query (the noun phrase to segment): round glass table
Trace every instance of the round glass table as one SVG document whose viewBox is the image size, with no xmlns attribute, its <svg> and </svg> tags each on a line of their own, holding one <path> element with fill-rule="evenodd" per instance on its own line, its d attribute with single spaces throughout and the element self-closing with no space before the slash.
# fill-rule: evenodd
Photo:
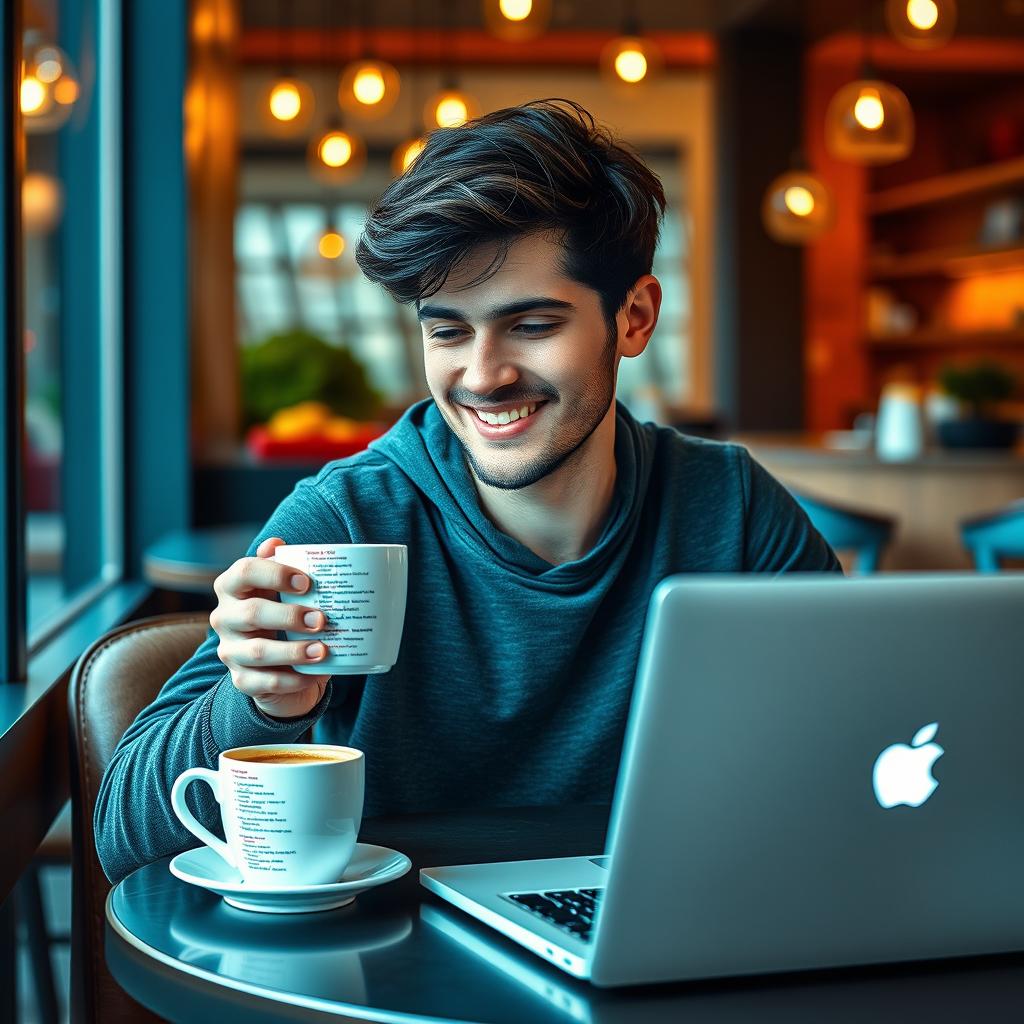
<svg viewBox="0 0 1024 1024">
<path fill-rule="evenodd" d="M 608 990 L 575 979 L 428 892 L 417 881 L 420 867 L 552 856 L 593 855 L 603 851 L 608 807 L 587 805 L 366 819 L 359 840 L 404 851 L 413 861 L 413 869 L 400 880 L 362 894 L 350 906 L 313 914 L 265 915 L 233 909 L 215 895 L 171 876 L 166 858 L 140 868 L 113 888 L 107 903 L 106 958 L 113 976 L 133 998 L 169 1021 L 196 1024 L 239 1020 L 250 1024 L 277 1021 L 476 1022 L 482 1024 L 647 1024 L 651 1022 L 822 1021 L 955 1020 L 1016 1014 L 1024 1001 L 1024 957 L 1017 956 Z"/>
</svg>

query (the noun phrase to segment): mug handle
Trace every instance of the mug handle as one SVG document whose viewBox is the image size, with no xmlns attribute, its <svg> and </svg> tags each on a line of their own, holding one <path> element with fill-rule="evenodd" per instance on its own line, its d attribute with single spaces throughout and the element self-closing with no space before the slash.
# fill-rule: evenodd
<svg viewBox="0 0 1024 1024">
<path fill-rule="evenodd" d="M 237 869 L 237 862 L 228 844 L 214 835 L 197 820 L 186 804 L 185 795 L 189 782 L 202 781 L 209 784 L 218 803 L 221 801 L 221 780 L 217 771 L 201 767 L 195 767 L 187 770 L 178 777 L 172 787 L 171 796 L 172 808 L 183 825 L 202 842 L 210 847 L 232 867 Z"/>
</svg>

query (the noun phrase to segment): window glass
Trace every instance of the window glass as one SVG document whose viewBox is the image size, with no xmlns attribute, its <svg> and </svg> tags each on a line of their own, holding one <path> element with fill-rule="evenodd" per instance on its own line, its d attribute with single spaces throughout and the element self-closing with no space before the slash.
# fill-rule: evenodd
<svg viewBox="0 0 1024 1024">
<path fill-rule="evenodd" d="M 25 147 L 23 227 L 26 458 L 24 472 L 28 578 L 27 615 L 30 648 L 90 597 L 120 575 L 119 501 L 120 457 L 115 449 L 120 428 L 114 391 L 120 362 L 119 267 L 111 256 L 117 249 L 115 206 L 117 200 L 115 167 L 116 105 L 111 102 L 119 68 L 112 37 L 117 12 L 100 12 L 96 0 L 39 4 L 23 4 L 23 70 L 21 93 Z"/>
</svg>

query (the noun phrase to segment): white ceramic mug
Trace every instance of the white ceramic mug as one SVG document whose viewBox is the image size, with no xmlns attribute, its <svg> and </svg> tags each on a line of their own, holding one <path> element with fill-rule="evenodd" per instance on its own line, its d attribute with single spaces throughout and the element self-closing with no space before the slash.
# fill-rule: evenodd
<svg viewBox="0 0 1024 1024">
<path fill-rule="evenodd" d="M 217 771 L 201 767 L 188 769 L 175 780 L 171 795 L 172 808 L 185 827 L 240 872 L 244 882 L 263 887 L 313 885 L 339 881 L 354 852 L 363 809 L 365 774 L 363 753 L 355 748 L 322 744 L 274 744 L 235 748 L 220 753 Z M 187 786 L 195 780 L 209 784 L 220 807 L 226 841 L 219 839 L 197 820 L 184 801 Z M 279 753 L 281 757 L 304 757 L 298 764 L 264 759 Z"/>
<path fill-rule="evenodd" d="M 286 630 L 287 639 L 294 641 L 322 641 L 328 649 L 327 656 L 316 662 L 293 665 L 297 672 L 314 675 L 374 674 L 389 671 L 397 659 L 404 621 L 407 595 L 408 561 L 407 546 L 395 544 L 278 545 L 274 554 L 274 560 L 304 572 L 312 581 L 309 590 L 301 594 L 281 592 L 283 603 L 300 604 L 319 608 L 325 616 L 325 626 L 316 634 Z"/>
</svg>

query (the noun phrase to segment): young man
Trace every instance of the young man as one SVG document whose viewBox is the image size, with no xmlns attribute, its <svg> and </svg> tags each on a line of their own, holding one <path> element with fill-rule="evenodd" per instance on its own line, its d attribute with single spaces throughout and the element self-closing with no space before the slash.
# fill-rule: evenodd
<svg viewBox="0 0 1024 1024">
<path fill-rule="evenodd" d="M 699 440 L 635 420 L 614 399 L 618 362 L 644 352 L 657 324 L 662 288 L 650 272 L 665 200 L 658 178 L 576 104 L 558 99 L 497 111 L 458 129 L 437 131 L 409 171 L 389 186 L 371 211 L 355 257 L 365 275 L 419 312 L 429 393 L 364 454 L 330 463 L 286 497 L 243 556 L 217 580 L 211 635 L 125 733 L 103 780 L 94 821 L 100 859 L 110 879 L 195 842 L 170 811 L 169 796 L 175 776 L 191 765 L 215 766 L 220 750 L 247 744 L 298 741 L 310 726 L 317 741 L 349 743 L 367 752 L 366 815 L 447 808 L 609 800 L 614 785 L 648 601 L 659 580 L 678 572 L 840 571 L 836 557 L 784 489 L 736 445 Z M 269 557 L 282 543 L 393 542 L 409 546 L 409 597 L 399 660 L 387 674 L 362 678 L 304 675 L 288 666 L 317 661 L 305 644 L 277 640 L 278 630 L 306 629 L 314 641 L 322 620 L 314 609 L 279 602 L 278 593 L 307 583 Z M 193 787 L 189 796 L 201 821 L 220 833 L 219 810 L 205 787 Z"/>
</svg>

